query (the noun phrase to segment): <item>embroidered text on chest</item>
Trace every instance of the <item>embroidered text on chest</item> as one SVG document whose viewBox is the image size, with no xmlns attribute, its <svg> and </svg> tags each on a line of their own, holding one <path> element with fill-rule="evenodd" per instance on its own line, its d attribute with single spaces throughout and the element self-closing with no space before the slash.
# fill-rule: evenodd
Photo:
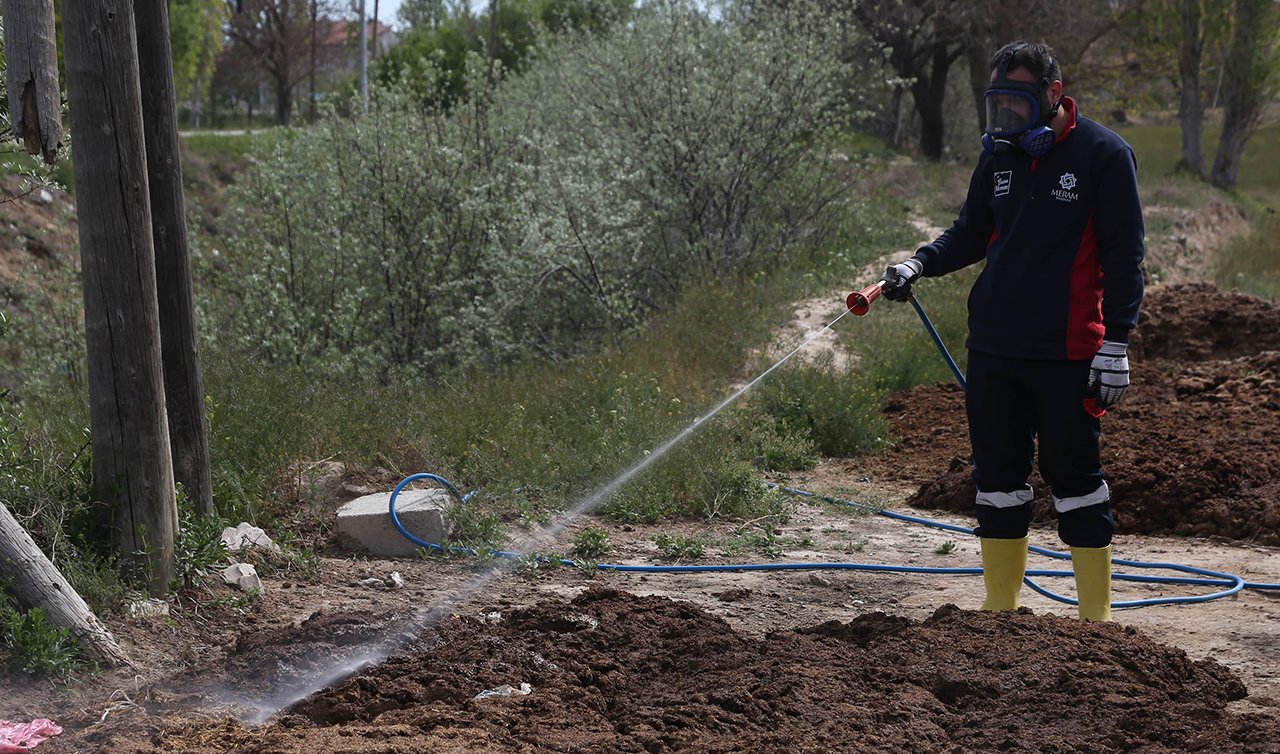
<svg viewBox="0 0 1280 754">
<path fill-rule="evenodd" d="M 1071 191 L 1077 186 L 1077 179 L 1073 173 L 1063 173 L 1058 180 L 1060 188 L 1052 189 L 1050 193 L 1056 200 L 1067 202 L 1073 202 L 1078 200 L 1079 196 L 1077 192 Z"/>
<path fill-rule="evenodd" d="M 1001 196 L 1008 195 L 1010 191 L 1012 171 L 1000 171 L 994 173 L 994 187 L 993 196 Z"/>
</svg>

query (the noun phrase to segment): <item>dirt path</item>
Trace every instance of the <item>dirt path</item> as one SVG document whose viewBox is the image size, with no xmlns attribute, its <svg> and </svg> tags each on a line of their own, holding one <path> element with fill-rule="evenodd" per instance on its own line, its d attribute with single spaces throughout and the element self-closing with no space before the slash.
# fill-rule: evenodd
<svg viewBox="0 0 1280 754">
<path fill-rule="evenodd" d="M 836 329 L 822 329 L 845 311 L 844 301 L 854 287 L 863 287 L 879 280 L 886 266 L 908 259 L 914 252 L 915 247 L 888 253 L 862 268 L 849 283 L 849 289 L 834 290 L 797 302 L 790 322 L 775 332 L 767 355 L 771 361 L 779 360 L 798 348 L 796 359 L 811 363 L 829 362 L 830 368 L 838 371 L 848 368 L 850 356 L 838 343 Z M 917 219 L 913 223 L 919 232 L 919 243 L 923 244 L 937 237 L 944 230 Z"/>
</svg>

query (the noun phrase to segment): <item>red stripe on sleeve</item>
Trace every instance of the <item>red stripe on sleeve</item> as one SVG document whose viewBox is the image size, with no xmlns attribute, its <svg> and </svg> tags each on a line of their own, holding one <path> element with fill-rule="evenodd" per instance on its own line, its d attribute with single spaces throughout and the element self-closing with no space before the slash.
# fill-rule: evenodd
<svg viewBox="0 0 1280 754">
<path fill-rule="evenodd" d="M 1094 228 L 1094 222 L 1091 216 L 1084 232 L 1071 270 L 1066 333 L 1067 359 L 1082 359 L 1094 357 L 1101 344 L 1104 331 L 1101 308 L 1102 294 L 1102 275 L 1097 258 L 1097 243 Z"/>
</svg>

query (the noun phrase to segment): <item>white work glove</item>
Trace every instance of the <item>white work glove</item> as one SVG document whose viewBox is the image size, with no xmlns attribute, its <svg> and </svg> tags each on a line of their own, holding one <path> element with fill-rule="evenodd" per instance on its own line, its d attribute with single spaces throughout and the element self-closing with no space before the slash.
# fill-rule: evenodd
<svg viewBox="0 0 1280 754">
<path fill-rule="evenodd" d="M 913 257 L 902 263 L 888 266 L 882 278 L 882 291 L 887 299 L 900 302 L 907 301 L 911 294 L 911 284 L 922 272 L 922 263 Z"/>
<path fill-rule="evenodd" d="M 1127 356 L 1127 344 L 1104 340 L 1099 350 L 1092 360 L 1088 380 L 1088 390 L 1097 397 L 1097 405 L 1101 408 L 1105 409 L 1118 403 L 1130 384 L 1129 367 Z"/>
</svg>

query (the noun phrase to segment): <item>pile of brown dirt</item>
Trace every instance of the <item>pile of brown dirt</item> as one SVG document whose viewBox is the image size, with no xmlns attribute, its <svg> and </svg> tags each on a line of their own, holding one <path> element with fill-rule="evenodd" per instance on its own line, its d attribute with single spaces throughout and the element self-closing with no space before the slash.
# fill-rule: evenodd
<svg viewBox="0 0 1280 754">
<path fill-rule="evenodd" d="M 1244 686 L 1214 660 L 1193 662 L 1179 649 L 1156 644 L 1135 629 L 1047 616 L 966 612 L 947 605 L 922 622 L 873 612 L 849 621 L 757 636 L 735 632 L 725 621 L 685 603 L 595 588 L 568 602 L 553 600 L 509 612 L 496 622 L 456 617 L 428 627 L 410 651 L 304 701 L 263 727 L 249 728 L 225 719 L 124 717 L 47 743 L 49 753 L 82 750 L 145 752 L 384 752 L 658 752 L 675 751 L 952 752 L 975 751 L 1070 752 L 1267 751 L 1280 736 L 1280 720 L 1228 712 L 1226 704 L 1245 695 Z M 316 638 L 306 627 L 272 636 L 275 646 L 309 647 Z M 289 669 L 268 660 L 277 652 L 256 641 L 265 654 L 257 681 L 269 685 Z M 476 699 L 486 689 L 531 684 L 529 694 Z M 329 638 L 340 619 L 315 627 Z"/>
<path fill-rule="evenodd" d="M 1205 284 L 1160 286 L 1150 291 L 1132 341 L 1133 384 L 1123 401 L 1103 419 L 1102 451 L 1120 532 L 1222 537 L 1280 546 L 1280 449 L 1275 440 L 1280 421 L 1280 305 Z M 967 464 L 969 451 L 962 391 L 952 385 L 915 388 L 895 397 L 886 410 L 897 446 L 874 463 L 897 470 L 898 477 L 923 484 L 909 502 L 918 507 L 972 512 L 975 489 Z M 1035 473 L 1037 520 L 1054 516 L 1047 487 Z M 938 477 L 939 458 L 952 458 L 949 468 Z"/>
</svg>

